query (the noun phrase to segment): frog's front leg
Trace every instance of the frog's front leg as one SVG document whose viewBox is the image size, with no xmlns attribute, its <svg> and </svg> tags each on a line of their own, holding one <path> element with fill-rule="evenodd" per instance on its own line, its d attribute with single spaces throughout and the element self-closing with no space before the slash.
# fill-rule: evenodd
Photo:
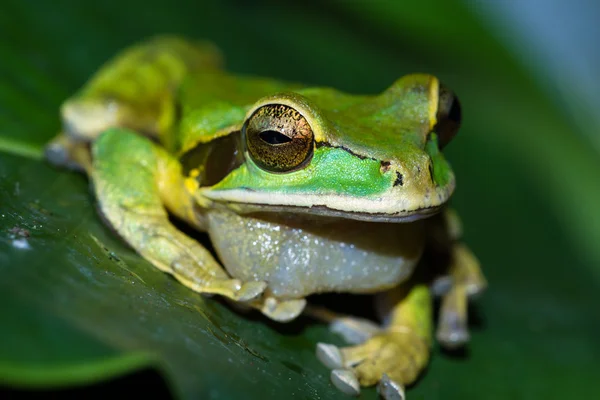
<svg viewBox="0 0 600 400">
<path fill-rule="evenodd" d="M 102 215 L 127 243 L 159 269 L 171 274 L 186 286 L 197 292 L 219 294 L 237 301 L 248 301 L 260 295 L 267 285 L 263 282 L 243 282 L 230 278 L 208 251 L 198 243 L 175 228 L 169 221 L 165 206 L 179 217 L 191 222 L 195 220 L 192 200 L 185 190 L 180 164 L 163 149 L 155 145 L 148 139 L 128 130 L 115 128 L 104 132 L 94 143 L 92 149 L 93 166 L 91 176 Z"/>
<path fill-rule="evenodd" d="M 436 338 L 441 345 L 449 349 L 457 348 L 466 344 L 470 338 L 468 330 L 468 302 L 469 298 L 477 295 L 485 289 L 486 283 L 479 267 L 478 261 L 468 248 L 461 243 L 455 243 L 451 251 L 451 264 L 450 269 L 451 285 L 448 291 L 442 295 Z"/>
<path fill-rule="evenodd" d="M 389 325 L 361 344 L 339 349 L 332 345 L 326 345 L 326 353 L 318 356 L 328 367 L 333 368 L 331 375 L 332 382 L 342 391 L 351 395 L 359 395 L 361 386 L 370 386 L 379 383 L 378 390 L 385 399 L 404 399 L 404 386 L 414 382 L 428 362 L 431 342 L 431 299 L 429 289 L 425 284 L 416 284 L 407 287 L 401 286 L 385 293 L 387 303 L 393 304 L 389 313 Z M 322 351 L 324 345 L 320 344 Z"/>
<path fill-rule="evenodd" d="M 442 298 L 436 338 L 442 346 L 451 349 L 462 346 L 468 342 L 470 337 L 468 330 L 468 300 L 485 290 L 487 283 L 480 268 L 479 261 L 465 244 L 460 242 L 462 231 L 458 217 L 453 210 L 448 209 L 440 216 L 441 226 L 445 239 L 438 242 L 438 245 L 446 246 L 449 256 L 448 280 L 450 284 L 447 291 L 441 294 Z"/>
</svg>

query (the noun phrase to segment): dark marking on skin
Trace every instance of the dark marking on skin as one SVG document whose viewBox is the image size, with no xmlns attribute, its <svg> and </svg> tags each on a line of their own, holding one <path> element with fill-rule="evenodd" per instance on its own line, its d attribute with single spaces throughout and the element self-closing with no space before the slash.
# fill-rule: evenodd
<svg viewBox="0 0 600 400">
<path fill-rule="evenodd" d="M 396 186 L 403 186 L 403 176 L 400 172 L 396 171 L 396 179 L 393 184 L 394 188 Z"/>
<path fill-rule="evenodd" d="M 348 148 L 343 146 L 335 146 L 329 143 L 325 142 L 317 142 L 316 145 L 317 148 L 324 147 L 334 148 L 338 148 L 347 152 L 352 155 L 361 159 L 361 160 L 368 159 L 372 160 L 377 161 L 377 159 L 359 154 L 354 152 Z"/>
<path fill-rule="evenodd" d="M 433 165 L 431 164 L 430 163 L 428 168 L 431 181 L 431 182 L 435 184 L 433 168 Z M 437 184 L 436 185 L 437 187 Z"/>
</svg>

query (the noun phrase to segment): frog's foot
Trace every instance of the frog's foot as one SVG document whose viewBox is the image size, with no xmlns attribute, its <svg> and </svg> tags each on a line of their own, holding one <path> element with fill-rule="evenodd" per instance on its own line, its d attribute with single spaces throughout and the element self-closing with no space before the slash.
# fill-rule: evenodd
<svg viewBox="0 0 600 400">
<path fill-rule="evenodd" d="M 359 395 L 361 386 L 371 386 L 379 383 L 378 389 L 384 398 L 389 399 L 404 398 L 404 386 L 413 382 L 425 366 L 429 356 L 429 350 L 427 342 L 407 328 L 395 327 L 374 336 L 362 344 L 355 346 L 340 348 L 330 344 L 319 344 L 317 350 L 317 356 L 326 366 L 332 369 L 331 379 L 335 386 L 345 393 L 352 395 Z"/>
<path fill-rule="evenodd" d="M 186 286 L 199 293 L 208 294 L 217 294 L 238 302 L 246 302 L 251 301 L 259 297 L 267 286 L 265 282 L 254 281 L 250 282 L 243 282 L 238 279 L 219 279 L 192 281 L 184 274 L 179 275 L 178 272 L 174 272 L 175 277 Z"/>
<path fill-rule="evenodd" d="M 306 305 L 306 299 L 301 299 L 281 300 L 271 296 L 266 296 L 263 301 L 254 302 L 253 306 L 258 309 L 266 316 L 273 320 L 280 322 L 288 322 L 299 316 L 303 311 Z"/>
<path fill-rule="evenodd" d="M 366 319 L 340 314 L 331 311 L 325 308 L 313 305 L 308 305 L 305 310 L 305 314 L 328 324 L 330 330 L 339 335 L 349 344 L 360 344 L 382 331 L 381 327 L 374 322 Z"/>
<path fill-rule="evenodd" d="M 156 216 L 140 215 L 134 210 L 129 210 L 122 216 L 127 222 L 137 221 L 139 225 L 130 230 L 123 226 L 114 226 L 120 234 L 127 229 L 126 236 L 130 242 L 135 244 L 139 252 L 147 259 L 160 269 L 171 274 L 185 286 L 199 293 L 220 295 L 235 301 L 244 302 L 252 301 L 261 295 L 267 286 L 266 282 L 258 281 L 243 282 L 238 279 L 231 279 L 214 260 L 208 251 L 196 241 L 190 238 L 165 221 L 163 216 Z"/>
<path fill-rule="evenodd" d="M 89 146 L 86 142 L 77 142 L 63 133 L 60 133 L 50 141 L 46 146 L 44 150 L 44 156 L 51 164 L 77 171 L 84 171 L 88 173 L 91 171 L 91 162 Z"/>
<path fill-rule="evenodd" d="M 438 326 L 436 334 L 436 338 L 443 347 L 450 349 L 454 349 L 463 346 L 470 340 L 470 336 L 467 325 L 467 295 L 464 285 L 454 285 L 443 297 L 439 315 Z"/>
</svg>

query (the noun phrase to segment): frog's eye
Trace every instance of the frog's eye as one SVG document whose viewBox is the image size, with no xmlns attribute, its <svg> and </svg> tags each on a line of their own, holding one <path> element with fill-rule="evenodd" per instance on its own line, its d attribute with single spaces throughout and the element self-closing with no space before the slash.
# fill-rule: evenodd
<svg viewBox="0 0 600 400">
<path fill-rule="evenodd" d="M 258 108 L 246 121 L 243 128 L 247 149 L 250 156 L 259 167 L 272 172 L 287 172 L 301 168 L 312 157 L 313 149 L 313 132 L 306 119 L 297 111 L 291 107 L 279 104 L 270 104 Z"/>
<path fill-rule="evenodd" d="M 436 117 L 437 121 L 434 131 L 438 135 L 440 148 L 442 148 L 451 141 L 458 131 L 461 121 L 461 108 L 458 99 L 450 89 L 440 83 L 439 92 L 438 109 Z"/>
</svg>

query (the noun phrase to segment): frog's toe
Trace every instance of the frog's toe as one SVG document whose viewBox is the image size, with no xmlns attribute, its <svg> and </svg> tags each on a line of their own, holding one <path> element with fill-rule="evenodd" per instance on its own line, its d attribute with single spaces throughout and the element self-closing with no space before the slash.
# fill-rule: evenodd
<svg viewBox="0 0 600 400">
<path fill-rule="evenodd" d="M 373 336 L 382 332 L 381 326 L 372 321 L 367 319 L 351 316 L 336 313 L 326 308 L 313 305 L 308 305 L 306 309 L 306 314 L 314 318 L 322 321 L 328 323 L 329 329 L 333 332 L 341 336 L 349 344 L 359 344 L 364 342 Z"/>
<path fill-rule="evenodd" d="M 434 279 L 430 286 L 431 293 L 436 297 L 440 297 L 449 292 L 453 284 L 453 280 L 451 276 L 445 275 L 446 276 L 441 276 Z"/>
<path fill-rule="evenodd" d="M 266 282 L 259 281 L 243 282 L 237 279 L 219 279 L 217 280 L 213 280 L 208 284 L 198 289 L 198 291 L 205 293 L 222 295 L 232 300 L 240 302 L 247 302 L 255 299 L 263 293 L 267 286 Z"/>
<path fill-rule="evenodd" d="M 61 166 L 66 165 L 70 162 L 68 151 L 65 144 L 61 143 L 62 140 L 65 140 L 64 136 L 61 135 L 46 145 L 44 152 L 45 157 L 51 164 Z"/>
<path fill-rule="evenodd" d="M 352 370 L 344 369 L 334 369 L 331 373 L 330 377 L 331 381 L 337 389 L 348 395 L 354 396 L 358 396 L 360 393 L 360 384 L 356 376 Z"/>
<path fill-rule="evenodd" d="M 44 149 L 44 157 L 53 165 L 73 170 L 82 172 L 90 170 L 87 158 L 84 154 L 88 152 L 87 148 L 87 144 L 81 142 L 77 143 L 73 139 L 62 133 L 60 133 L 48 143 Z"/>
<path fill-rule="evenodd" d="M 346 342 L 350 344 L 357 344 L 362 343 L 377 334 L 381 332 L 381 328 L 373 322 L 365 319 L 350 317 L 343 317 L 335 320 L 330 323 L 329 327 L 331 331 L 338 334 L 343 337 Z"/>
<path fill-rule="evenodd" d="M 437 328 L 436 338 L 443 347 L 450 349 L 455 349 L 465 345 L 469 341 L 468 320 L 467 322 L 468 312 L 467 303 L 468 293 L 466 285 L 461 284 L 453 286 L 443 297 L 439 315 L 438 330 Z"/>
<path fill-rule="evenodd" d="M 332 344 L 318 343 L 316 353 L 318 360 L 322 363 L 327 367 L 331 369 L 339 369 L 344 367 L 344 359 L 342 354 L 339 348 Z"/>
<path fill-rule="evenodd" d="M 262 281 L 253 281 L 251 282 L 247 282 L 242 285 L 240 289 L 236 294 L 237 300 L 242 302 L 246 302 L 255 299 L 261 295 L 267 287 L 267 283 Z"/>
<path fill-rule="evenodd" d="M 404 389 L 403 385 L 396 382 L 389 378 L 388 374 L 384 374 L 381 379 L 377 387 L 377 391 L 381 397 L 387 400 L 405 400 L 406 398 Z"/>
<path fill-rule="evenodd" d="M 273 297 L 267 297 L 260 308 L 261 312 L 268 317 L 279 322 L 288 322 L 294 319 L 300 315 L 306 306 L 306 299 L 279 300 Z"/>
<path fill-rule="evenodd" d="M 468 343 L 470 339 L 470 335 L 466 323 L 461 320 L 456 318 L 452 319 L 453 315 L 447 315 L 446 318 L 440 326 L 436 334 L 436 338 L 441 345 L 447 349 L 456 349 L 462 347 Z"/>
</svg>

